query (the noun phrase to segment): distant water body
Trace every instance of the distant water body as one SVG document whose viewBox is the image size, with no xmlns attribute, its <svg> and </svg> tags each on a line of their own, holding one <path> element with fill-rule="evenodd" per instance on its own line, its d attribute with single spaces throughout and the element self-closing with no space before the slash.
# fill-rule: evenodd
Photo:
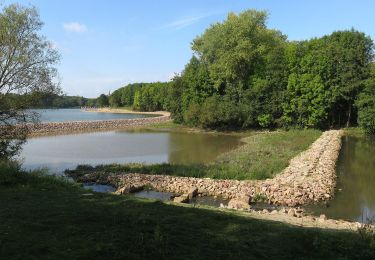
<svg viewBox="0 0 375 260">
<path fill-rule="evenodd" d="M 86 121 L 103 120 L 124 119 L 145 118 L 149 117 L 153 117 L 154 115 L 137 114 L 115 113 L 88 112 L 86 112 L 80 109 L 34 109 L 33 111 L 37 112 L 40 116 L 40 122 L 55 122 L 78 121 Z"/>
</svg>

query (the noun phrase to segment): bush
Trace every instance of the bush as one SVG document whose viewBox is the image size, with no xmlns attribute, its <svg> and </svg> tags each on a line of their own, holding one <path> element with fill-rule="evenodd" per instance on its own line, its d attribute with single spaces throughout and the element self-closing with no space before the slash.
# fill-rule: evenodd
<svg viewBox="0 0 375 260">
<path fill-rule="evenodd" d="M 270 127 L 272 122 L 271 121 L 271 116 L 268 114 L 264 115 L 262 115 L 257 118 L 258 122 L 258 123 L 261 127 L 266 128 Z"/>
<path fill-rule="evenodd" d="M 191 103 L 193 104 L 190 104 L 186 112 L 185 110 L 184 117 L 184 122 L 186 122 L 190 125 L 197 126 L 199 122 L 199 117 L 201 113 L 201 110 L 199 105 L 195 103 Z"/>
</svg>

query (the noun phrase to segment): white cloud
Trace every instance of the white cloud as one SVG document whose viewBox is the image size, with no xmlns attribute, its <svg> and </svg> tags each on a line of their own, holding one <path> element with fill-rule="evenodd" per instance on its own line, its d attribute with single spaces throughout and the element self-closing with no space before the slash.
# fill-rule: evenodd
<svg viewBox="0 0 375 260">
<path fill-rule="evenodd" d="M 68 32 L 72 32 L 81 33 L 86 32 L 88 30 L 86 26 L 77 22 L 72 22 L 70 23 L 64 23 L 63 26 L 64 30 Z"/>
<path fill-rule="evenodd" d="M 163 26 L 159 28 L 161 29 L 166 29 L 179 30 L 194 24 L 214 14 L 204 14 L 202 15 L 196 15 L 188 17 L 181 18 L 179 19 L 166 24 Z"/>
</svg>

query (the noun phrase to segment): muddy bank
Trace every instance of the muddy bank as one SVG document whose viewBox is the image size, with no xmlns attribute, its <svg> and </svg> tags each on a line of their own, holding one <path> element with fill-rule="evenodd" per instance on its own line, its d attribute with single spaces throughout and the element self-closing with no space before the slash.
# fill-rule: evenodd
<svg viewBox="0 0 375 260">
<path fill-rule="evenodd" d="M 54 122 L 35 124 L 28 124 L 27 126 L 30 132 L 31 136 L 46 135 L 61 134 L 81 132 L 100 131 L 119 129 L 124 129 L 134 127 L 144 126 L 157 123 L 166 122 L 170 120 L 170 113 L 159 114 L 155 114 L 155 117 L 128 119 L 101 120 L 89 121 L 81 121 L 59 122 Z"/>
</svg>

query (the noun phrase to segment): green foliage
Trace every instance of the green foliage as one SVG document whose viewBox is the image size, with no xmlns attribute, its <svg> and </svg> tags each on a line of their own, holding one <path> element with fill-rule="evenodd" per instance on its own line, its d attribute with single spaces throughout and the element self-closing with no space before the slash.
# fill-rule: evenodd
<svg viewBox="0 0 375 260">
<path fill-rule="evenodd" d="M 310 127 L 314 128 L 321 127 L 323 123 L 327 120 L 329 108 L 332 102 L 330 90 L 327 90 L 319 76 L 315 76 L 311 74 L 305 74 L 299 75 L 292 73 L 289 77 L 288 87 L 287 88 L 288 102 L 283 105 L 284 114 L 283 118 L 285 125 L 295 125 L 301 127 Z"/>
<path fill-rule="evenodd" d="M 372 63 L 372 70 L 373 68 L 372 77 L 366 82 L 366 86 L 363 92 L 360 94 L 356 104 L 359 110 L 358 115 L 358 122 L 361 127 L 369 134 L 375 135 L 375 65 Z"/>
<path fill-rule="evenodd" d="M 262 115 L 258 116 L 257 121 L 258 119 L 258 123 L 261 127 L 265 128 L 269 128 L 271 125 L 271 115 L 267 114 Z"/>
<path fill-rule="evenodd" d="M 97 98 L 96 102 L 96 106 L 101 107 L 105 107 L 109 106 L 109 101 L 108 96 L 104 95 L 106 94 L 102 94 Z"/>
<path fill-rule="evenodd" d="M 131 107 L 135 110 L 144 111 L 148 111 L 167 110 L 168 108 L 169 87 L 171 83 L 155 82 L 157 83 L 140 83 L 130 84 L 113 92 L 109 97 L 109 101 L 108 105 L 112 107 Z"/>
<path fill-rule="evenodd" d="M 346 31 L 338 31 L 326 36 L 305 41 L 290 44 L 288 51 L 288 62 L 291 74 L 289 75 L 288 96 L 284 105 L 284 119 L 287 124 L 297 125 L 301 127 L 317 127 L 326 128 L 336 126 L 348 126 L 354 122 L 355 124 L 356 114 L 355 107 L 353 106 L 358 94 L 363 89 L 365 80 L 369 77 L 369 65 L 373 57 L 373 41 L 363 33 L 353 30 Z M 303 117 L 307 115 L 309 117 L 303 121 L 299 120 L 295 121 L 297 117 Z M 302 92 L 295 92 L 295 90 L 306 90 L 311 88 L 310 93 Z M 291 83 L 295 87 L 289 88 Z M 289 108 L 287 105 L 292 102 Z M 298 106 L 302 110 L 298 111 Z M 296 100 L 298 104 L 296 108 Z"/>
<path fill-rule="evenodd" d="M 4 7 L 0 11 L 0 159 L 16 155 L 27 137 L 28 131 L 27 123 L 35 123 L 36 121 L 32 111 L 26 109 L 33 103 L 32 98 L 40 94 L 49 95 L 60 94 L 60 88 L 55 82 L 57 71 L 55 66 L 59 60 L 59 55 L 56 49 L 52 48 L 52 44 L 40 33 L 43 24 L 35 7 L 27 7 L 16 4 L 12 4 Z"/>
<path fill-rule="evenodd" d="M 166 83 L 132 84 L 115 91 L 110 98 L 110 106 L 129 106 L 137 110 L 152 111 L 165 109 L 170 111 L 175 122 L 207 128 L 226 129 L 291 127 L 324 129 L 354 125 L 358 121 L 369 132 L 373 132 L 373 99 L 372 88 L 369 82 L 370 74 L 370 65 L 374 57 L 374 45 L 372 39 L 361 32 L 354 30 L 335 31 L 329 35 L 304 41 L 290 41 L 279 31 L 267 28 L 267 13 L 263 11 L 248 10 L 238 14 L 230 13 L 225 21 L 211 25 L 204 33 L 193 40 L 192 47 L 194 54 L 180 75 L 176 76 L 171 82 Z"/>
</svg>

